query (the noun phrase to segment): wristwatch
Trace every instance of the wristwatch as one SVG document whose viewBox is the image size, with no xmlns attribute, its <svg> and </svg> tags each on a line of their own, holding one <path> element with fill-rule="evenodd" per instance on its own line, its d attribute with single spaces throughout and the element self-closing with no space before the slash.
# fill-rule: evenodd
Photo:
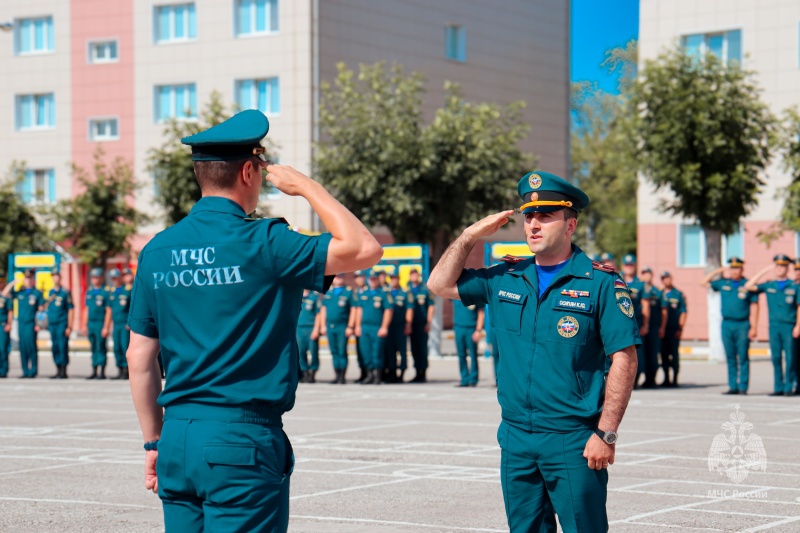
<svg viewBox="0 0 800 533">
<path fill-rule="evenodd" d="M 606 443 L 610 445 L 615 444 L 618 438 L 618 433 L 613 431 L 605 432 L 597 428 L 594 431 L 596 435 L 602 439 Z"/>
</svg>

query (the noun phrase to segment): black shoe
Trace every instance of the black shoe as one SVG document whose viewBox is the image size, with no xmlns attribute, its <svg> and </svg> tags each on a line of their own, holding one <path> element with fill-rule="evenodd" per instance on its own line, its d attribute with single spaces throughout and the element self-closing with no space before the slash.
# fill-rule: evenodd
<svg viewBox="0 0 800 533">
<path fill-rule="evenodd" d="M 739 393 L 741 395 L 747 395 L 747 390 L 740 390 Z"/>
<path fill-rule="evenodd" d="M 790 391 L 784 393 L 785 396 L 795 396 L 795 391 L 790 390 Z"/>
<path fill-rule="evenodd" d="M 373 373 L 374 374 L 374 378 L 373 383 L 379 386 L 382 382 L 382 371 L 380 370 L 374 370 Z"/>
<path fill-rule="evenodd" d="M 469 386 L 472 387 L 477 387 L 477 383 L 470 383 Z"/>
<path fill-rule="evenodd" d="M 404 382 L 404 378 L 405 370 L 401 370 L 399 375 L 398 377 L 398 381 L 399 383 L 403 383 Z"/>
<path fill-rule="evenodd" d="M 307 378 L 307 383 L 316 383 L 315 377 L 316 371 L 313 371 L 313 370 L 309 372 Z"/>
<path fill-rule="evenodd" d="M 116 380 L 120 380 L 124 379 L 124 372 L 122 367 L 118 367 L 118 374 L 114 377 L 109 379 Z"/>
<path fill-rule="evenodd" d="M 123 374 L 124 372 L 124 376 L 123 379 L 125 380 L 129 380 L 129 369 L 128 367 L 124 367 Z"/>
<path fill-rule="evenodd" d="M 361 373 L 360 377 L 356 380 L 355 379 L 355 383 L 362 383 L 367 379 L 368 373 L 367 369 L 366 368 L 362 368 L 360 369 Z"/>
<path fill-rule="evenodd" d="M 335 374 L 335 378 L 329 383 L 331 384 L 339 384 L 341 378 L 342 370 L 338 369 L 334 369 Z"/>
<path fill-rule="evenodd" d="M 98 375 L 98 369 L 101 368 L 97 366 L 93 366 L 92 374 L 84 379 L 91 380 L 97 379 Z"/>
<path fill-rule="evenodd" d="M 57 370 L 56 374 L 49 377 L 49 379 L 61 379 L 61 370 L 62 368 L 59 364 L 56 368 Z"/>
<path fill-rule="evenodd" d="M 98 367 L 99 371 L 97 378 L 98 379 L 106 379 L 105 366 L 100 366 Z"/>
<path fill-rule="evenodd" d="M 371 371 L 367 371 L 367 374 L 361 384 L 366 385 L 373 384 L 375 380 L 374 373 L 374 371 L 369 370 Z"/>
<path fill-rule="evenodd" d="M 736 395 L 740 394 L 740 390 L 730 389 L 729 390 L 721 394 L 726 395 Z"/>
<path fill-rule="evenodd" d="M 4 379 L 8 377 L 7 376 L 6 374 L 2 374 L 1 376 L 0 374 L 0 379 Z"/>
<path fill-rule="evenodd" d="M 776 391 L 774 392 L 767 395 L 769 396 L 782 396 L 784 395 L 783 391 Z"/>
<path fill-rule="evenodd" d="M 460 383 L 454 386 L 456 388 L 462 388 L 469 387 L 470 385 L 466 383 Z"/>
</svg>

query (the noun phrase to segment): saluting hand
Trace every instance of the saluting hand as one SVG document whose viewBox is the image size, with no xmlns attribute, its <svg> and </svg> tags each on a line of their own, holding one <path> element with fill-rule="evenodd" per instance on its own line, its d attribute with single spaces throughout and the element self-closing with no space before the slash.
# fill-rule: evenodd
<svg viewBox="0 0 800 533">
<path fill-rule="evenodd" d="M 477 239 L 490 236 L 497 232 L 499 229 L 509 221 L 511 216 L 514 214 L 514 210 L 507 210 L 486 217 L 466 228 L 463 233 Z"/>
<path fill-rule="evenodd" d="M 615 444 L 609 445 L 601 439 L 594 433 L 587 442 L 583 455 L 587 460 L 588 468 L 595 470 L 600 470 L 605 468 L 614 463 L 615 455 Z"/>
<path fill-rule="evenodd" d="M 145 460 L 145 485 L 146 489 L 150 490 L 154 493 L 158 493 L 158 482 L 156 470 L 156 465 L 158 454 L 158 450 L 153 450 L 151 451 L 146 451 Z"/>
<path fill-rule="evenodd" d="M 302 195 L 305 186 L 313 182 L 313 180 L 290 166 L 262 163 L 262 168 L 266 169 L 268 173 L 265 179 L 268 181 L 280 191 L 290 196 L 297 196 Z"/>
</svg>

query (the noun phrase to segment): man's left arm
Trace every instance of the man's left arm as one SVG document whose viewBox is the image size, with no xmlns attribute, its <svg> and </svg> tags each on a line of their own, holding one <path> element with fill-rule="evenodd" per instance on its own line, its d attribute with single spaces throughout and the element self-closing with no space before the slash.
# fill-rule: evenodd
<svg viewBox="0 0 800 533">
<path fill-rule="evenodd" d="M 650 303 L 649 299 L 642 297 L 640 301 L 642 308 L 642 326 L 640 329 L 640 336 L 645 337 L 649 332 L 649 327 L 651 310 Z M 642 293 L 643 296 L 643 290 Z"/>
<path fill-rule="evenodd" d="M 159 441 L 163 422 L 163 411 L 156 401 L 162 389 L 160 369 L 156 358 L 160 350 L 159 339 L 145 336 L 132 331 L 127 356 L 130 385 L 133 401 L 143 435 L 144 442 Z M 158 449 L 146 452 L 145 461 L 145 485 L 147 489 L 157 493 L 158 487 L 157 473 L 155 469 L 158 453 Z"/>
<path fill-rule="evenodd" d="M 427 321 L 425 328 L 425 333 L 429 333 L 432 322 L 434 317 L 435 311 L 435 303 L 432 298 L 428 294 Z"/>
<path fill-rule="evenodd" d="M 686 302 L 685 295 L 681 295 L 681 302 L 680 306 L 679 311 L 678 329 L 675 336 L 679 339 L 682 337 L 682 333 L 686 322 L 687 315 Z"/>
<path fill-rule="evenodd" d="M 478 343 L 483 333 L 485 322 L 485 312 L 483 307 L 479 307 L 477 311 L 477 317 L 476 326 L 475 330 L 472 335 L 472 340 L 476 343 Z"/>
</svg>

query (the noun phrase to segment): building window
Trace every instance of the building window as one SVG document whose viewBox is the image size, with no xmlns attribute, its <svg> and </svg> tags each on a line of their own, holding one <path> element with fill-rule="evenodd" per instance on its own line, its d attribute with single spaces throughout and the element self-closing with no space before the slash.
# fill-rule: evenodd
<svg viewBox="0 0 800 533">
<path fill-rule="evenodd" d="M 465 27 L 454 25 L 445 26 L 445 42 L 444 46 L 445 58 L 461 62 L 466 62 L 466 36 Z"/>
<path fill-rule="evenodd" d="M 17 19 L 14 24 L 15 30 L 15 40 L 16 52 L 18 55 L 35 53 L 54 52 L 54 37 L 53 20 L 51 16 L 47 17 Z"/>
<path fill-rule="evenodd" d="M 687 54 L 694 57 L 701 58 L 710 53 L 729 65 L 740 64 L 742 59 L 741 42 L 741 30 L 731 30 L 731 31 L 686 35 L 682 39 L 682 44 Z"/>
<path fill-rule="evenodd" d="M 702 228 L 698 225 L 681 224 L 679 227 L 679 237 L 678 241 L 679 251 L 679 266 L 684 267 L 700 267 L 705 265 L 706 254 L 705 237 Z"/>
<path fill-rule="evenodd" d="M 156 43 L 177 42 L 185 41 L 195 39 L 197 34 L 196 8 L 194 3 L 156 6 L 155 8 L 154 23 L 154 38 Z"/>
<path fill-rule="evenodd" d="M 35 169 L 37 170 L 26 169 L 22 180 L 17 183 L 17 191 L 20 197 L 25 204 L 31 204 L 54 203 L 56 198 L 55 174 L 53 169 Z"/>
<path fill-rule="evenodd" d="M 279 79 L 276 77 L 258 80 L 241 80 L 236 82 L 237 105 L 241 109 L 257 109 L 268 115 L 277 115 L 280 111 L 280 100 Z"/>
<path fill-rule="evenodd" d="M 240 36 L 273 33 L 279 31 L 278 18 L 278 0 L 236 0 L 236 11 L 235 15 L 236 21 L 236 34 Z"/>
<path fill-rule="evenodd" d="M 49 94 L 29 95 L 20 95 L 16 96 L 16 122 L 18 130 L 43 129 L 55 127 L 55 110 L 54 93 Z"/>
<path fill-rule="evenodd" d="M 119 139 L 118 122 L 117 118 L 102 118 L 98 119 L 89 119 L 89 139 L 94 142 L 105 141 L 113 141 Z"/>
<path fill-rule="evenodd" d="M 156 86 L 155 91 L 155 118 L 156 122 L 161 122 L 171 118 L 188 119 L 197 119 L 197 104 L 196 87 L 194 83 L 189 84 Z"/>
<path fill-rule="evenodd" d="M 96 63 L 108 63 L 118 61 L 117 41 L 111 40 L 112 41 L 94 42 L 90 42 L 88 49 L 88 62 L 93 64 Z"/>
<path fill-rule="evenodd" d="M 735 256 L 744 259 L 745 255 L 744 244 L 744 229 L 740 226 L 733 234 L 727 235 L 722 237 L 722 257 L 723 263 L 727 263 L 730 257 Z"/>
</svg>

